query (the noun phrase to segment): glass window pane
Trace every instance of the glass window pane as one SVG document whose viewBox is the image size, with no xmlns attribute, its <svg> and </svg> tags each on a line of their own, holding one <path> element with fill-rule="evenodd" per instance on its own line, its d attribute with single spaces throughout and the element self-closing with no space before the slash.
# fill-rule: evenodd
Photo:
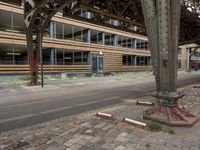
<svg viewBox="0 0 200 150">
<path fill-rule="evenodd" d="M 91 30 L 91 43 L 97 44 L 98 40 L 98 32 L 95 30 Z"/>
<path fill-rule="evenodd" d="M 83 37 L 82 41 L 84 42 L 88 42 L 88 36 L 89 32 L 88 34 L 89 31 L 90 30 L 85 28 L 83 29 L 82 30 Z"/>
<path fill-rule="evenodd" d="M 136 40 L 136 49 L 141 49 L 141 41 L 140 40 Z"/>
<path fill-rule="evenodd" d="M 81 65 L 82 63 L 82 52 L 74 52 L 74 64 L 77 65 Z"/>
<path fill-rule="evenodd" d="M 74 40 L 77 41 L 81 42 L 82 40 L 82 28 L 80 27 L 74 27 Z"/>
<path fill-rule="evenodd" d="M 105 45 L 111 45 L 111 34 L 107 33 L 105 33 Z"/>
<path fill-rule="evenodd" d="M 65 65 L 73 65 L 73 52 L 71 51 L 72 52 L 65 51 L 65 58 L 64 56 Z"/>
<path fill-rule="evenodd" d="M 16 32 L 25 33 L 25 27 L 24 18 L 22 14 L 13 13 L 13 28 L 14 32 Z"/>
<path fill-rule="evenodd" d="M 89 65 L 89 52 L 83 52 L 83 65 Z"/>
<path fill-rule="evenodd" d="M 70 25 L 64 24 L 64 39 L 71 40 L 72 40 L 72 27 L 74 26 Z"/>
<path fill-rule="evenodd" d="M 64 57 L 63 56 L 64 50 L 60 49 L 57 49 L 56 52 L 56 60 L 57 58 L 56 63 L 58 65 L 63 65 L 64 63 Z"/>
<path fill-rule="evenodd" d="M 98 32 L 98 44 L 103 44 L 103 32 Z"/>
<path fill-rule="evenodd" d="M 27 53 L 27 48 L 25 46 L 11 45 L 7 45 L 1 44 L 0 47 L 0 64 L 25 64 L 29 63 L 26 61 L 28 60 Z"/>
<path fill-rule="evenodd" d="M 63 30 L 63 24 L 58 22 L 56 22 L 56 38 L 59 39 L 63 39 L 63 32 L 62 34 Z"/>
<path fill-rule="evenodd" d="M 1 17 L 0 26 L 0 30 L 5 31 L 10 31 L 11 33 L 12 29 L 11 17 L 11 13 L 9 12 L 4 11 L 0 10 L 0 19 Z"/>
</svg>

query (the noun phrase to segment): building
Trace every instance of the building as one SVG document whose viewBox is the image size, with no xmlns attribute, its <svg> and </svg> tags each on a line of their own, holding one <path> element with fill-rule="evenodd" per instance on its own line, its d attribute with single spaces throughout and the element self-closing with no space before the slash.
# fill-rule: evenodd
<svg viewBox="0 0 200 150">
<path fill-rule="evenodd" d="M 103 73 L 120 72 L 144 70 L 152 70 L 150 53 L 148 43 L 148 38 L 144 35 L 139 35 L 134 32 L 139 29 L 136 27 L 131 27 L 132 32 L 124 31 L 109 27 L 109 25 L 113 25 L 117 27 L 119 23 L 117 20 L 110 19 L 106 20 L 107 26 L 94 25 L 94 24 L 70 18 L 63 17 L 61 13 L 57 13 L 52 19 L 52 20 L 44 34 L 43 47 L 43 51 L 44 69 L 45 73 L 53 74 L 70 73 Z M 23 16 L 23 8 L 6 3 L 0 2 L 0 19 L 1 17 L 0 26 L 0 75 L 25 74 L 29 74 L 28 53 L 26 46 L 26 40 Z M 73 13 L 80 17 L 89 19 L 93 17 L 93 13 L 77 10 Z M 185 60 L 187 56 L 179 49 L 179 61 L 178 66 L 184 69 L 185 67 Z"/>
</svg>

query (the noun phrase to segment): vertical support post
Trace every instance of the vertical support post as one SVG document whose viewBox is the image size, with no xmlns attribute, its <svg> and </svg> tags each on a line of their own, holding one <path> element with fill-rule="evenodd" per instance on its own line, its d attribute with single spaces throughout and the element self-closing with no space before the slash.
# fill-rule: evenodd
<svg viewBox="0 0 200 150">
<path fill-rule="evenodd" d="M 178 49 L 179 34 L 180 22 L 180 6 L 181 8 L 180 0 L 141 0 L 142 4 L 143 12 L 145 20 L 146 28 L 149 39 L 149 41 L 151 52 L 152 60 L 156 82 L 156 92 L 152 95 L 157 98 L 158 102 L 158 106 L 152 108 L 144 112 L 143 118 L 149 119 L 164 123 L 165 124 L 173 126 L 190 126 L 196 123 L 198 120 L 196 117 L 190 114 L 178 107 L 178 103 L 177 102 L 179 98 L 183 96 L 178 93 L 176 88 L 177 66 L 176 68 L 178 57 L 177 53 Z"/>
<path fill-rule="evenodd" d="M 39 27 L 38 40 L 37 44 L 38 44 L 39 49 L 40 53 L 40 65 L 41 79 L 41 87 L 44 87 L 44 79 L 43 64 L 43 57 L 42 42 L 42 34 L 43 36 L 42 32 L 43 32 L 41 28 L 42 27 Z"/>
</svg>

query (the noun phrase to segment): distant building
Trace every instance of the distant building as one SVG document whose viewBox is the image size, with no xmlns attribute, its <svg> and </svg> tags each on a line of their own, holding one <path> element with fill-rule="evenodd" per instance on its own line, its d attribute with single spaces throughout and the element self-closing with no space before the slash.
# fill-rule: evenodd
<svg viewBox="0 0 200 150">
<path fill-rule="evenodd" d="M 152 70 L 150 53 L 148 43 L 147 37 L 128 32 L 115 29 L 108 27 L 97 25 L 87 22 L 76 20 L 75 19 L 62 17 L 61 13 L 58 13 L 52 20 L 44 34 L 43 47 L 43 56 L 45 73 L 53 74 L 70 73 L 91 73 L 102 72 L 106 73 L 115 72 L 121 72 L 141 70 Z M 28 57 L 28 52 L 26 47 L 25 32 L 23 17 L 23 8 L 0 2 L 0 75 L 23 74 L 29 74 Z M 79 10 L 73 13 L 77 15 L 88 19 L 92 18 L 92 13 Z M 179 53 L 179 59 L 178 66 L 184 69 L 185 55 L 180 48 Z M 110 19 L 106 23 L 118 26 L 118 21 Z M 134 26 L 131 30 L 138 30 Z"/>
</svg>

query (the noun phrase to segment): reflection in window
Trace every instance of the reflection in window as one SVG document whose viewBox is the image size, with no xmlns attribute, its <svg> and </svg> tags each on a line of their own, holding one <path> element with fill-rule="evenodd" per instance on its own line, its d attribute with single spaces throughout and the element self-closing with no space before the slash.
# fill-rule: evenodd
<svg viewBox="0 0 200 150">
<path fill-rule="evenodd" d="M 98 32 L 98 44 L 103 44 L 103 32 Z"/>
<path fill-rule="evenodd" d="M 88 35 L 89 29 L 83 29 L 82 32 L 83 36 L 82 34 L 82 42 L 88 42 Z"/>
<path fill-rule="evenodd" d="M 24 19 L 22 14 L 13 13 L 13 30 L 16 31 L 20 32 L 21 33 L 25 33 L 25 28 Z"/>
<path fill-rule="evenodd" d="M 71 40 L 72 40 L 72 30 L 73 26 L 72 25 L 64 24 L 64 39 Z"/>
<path fill-rule="evenodd" d="M 63 24 L 58 22 L 56 22 L 56 38 L 59 39 L 63 39 Z"/>
<path fill-rule="evenodd" d="M 50 64 L 51 50 L 52 49 L 43 49 L 43 64 L 48 65 Z"/>
<path fill-rule="evenodd" d="M 117 45 L 116 40 L 116 35 L 112 34 L 111 37 L 111 44 L 112 46 L 116 46 Z"/>
<path fill-rule="evenodd" d="M 64 54 L 65 52 L 64 59 L 64 64 L 67 65 L 88 65 L 89 63 L 89 52 L 85 52 L 69 51 L 65 51 Z"/>
<path fill-rule="evenodd" d="M 105 45 L 111 45 L 111 34 L 107 33 L 105 33 Z"/>
<path fill-rule="evenodd" d="M 82 63 L 82 52 L 74 52 L 74 64 L 77 65 L 81 65 Z"/>
<path fill-rule="evenodd" d="M 89 52 L 83 52 L 83 65 L 88 65 L 89 63 Z"/>
<path fill-rule="evenodd" d="M 25 46 L 11 45 L 7 45 L 1 44 L 0 47 L 0 64 L 25 64 L 29 63 L 27 61 L 28 59 L 27 54 L 27 50 Z"/>
<path fill-rule="evenodd" d="M 127 44 L 128 48 L 132 48 L 132 39 L 128 39 L 128 46 Z"/>
<path fill-rule="evenodd" d="M 65 65 L 73 65 L 73 60 L 74 62 L 73 57 L 74 59 L 74 53 L 72 52 L 65 51 L 65 55 L 64 59 Z"/>
<path fill-rule="evenodd" d="M 12 29 L 12 25 L 11 14 L 12 13 L 4 11 L 0 10 L 0 19 L 1 17 L 0 26 L 0 30 L 6 31 L 10 31 L 11 33 Z"/>
<path fill-rule="evenodd" d="M 59 49 L 57 49 L 55 53 L 56 58 L 55 63 L 55 64 L 59 65 L 63 65 L 64 63 L 64 53 L 63 55 L 64 51 L 65 50 Z"/>
<path fill-rule="evenodd" d="M 74 29 L 74 40 L 77 41 L 81 42 L 82 40 L 82 28 L 80 27 L 75 26 Z"/>
<path fill-rule="evenodd" d="M 142 56 L 128 55 L 123 55 L 123 65 L 128 66 L 136 66 L 134 65 L 141 66 L 147 66 L 151 65 L 151 60 L 150 56 Z"/>
<path fill-rule="evenodd" d="M 128 38 L 120 36 L 119 35 L 118 41 L 118 45 L 122 47 L 128 47 Z"/>
<path fill-rule="evenodd" d="M 133 55 L 123 55 L 123 65 L 128 66 L 135 66 L 135 56 Z"/>
<path fill-rule="evenodd" d="M 97 44 L 98 40 L 98 32 L 95 30 L 91 30 L 91 43 Z"/>
</svg>

